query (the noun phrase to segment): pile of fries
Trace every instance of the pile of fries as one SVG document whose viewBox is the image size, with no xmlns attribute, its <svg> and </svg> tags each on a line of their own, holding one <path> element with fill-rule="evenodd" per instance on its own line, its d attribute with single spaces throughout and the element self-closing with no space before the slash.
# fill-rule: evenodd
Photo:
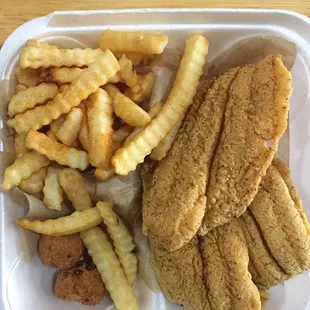
<svg viewBox="0 0 310 310">
<path fill-rule="evenodd" d="M 127 228 L 113 211 L 111 202 L 100 202 L 94 207 L 83 183 L 80 171 L 91 170 L 98 179 L 105 180 L 115 174 L 126 175 L 144 161 L 147 155 L 156 160 L 160 160 L 166 156 L 181 125 L 183 118 L 195 95 L 208 51 L 208 40 L 199 34 L 192 35 L 186 40 L 183 54 L 172 89 L 165 102 L 157 102 L 146 111 L 140 105 L 148 99 L 151 93 L 155 74 L 151 72 L 140 76 L 134 67 L 147 64 L 158 54 L 162 53 L 168 42 L 168 37 L 163 34 L 143 32 L 122 32 L 107 30 L 101 36 L 98 49 L 62 49 L 44 42 L 28 40 L 27 45 L 20 53 L 20 62 L 16 72 L 17 80 L 16 93 L 8 104 L 8 125 L 15 129 L 15 161 L 5 171 L 1 190 L 6 191 L 17 186 L 23 191 L 33 195 L 43 192 L 43 200 L 47 208 L 57 211 L 61 209 L 65 193 L 71 202 L 75 210 L 71 215 L 51 220 L 42 221 L 23 218 L 16 222 L 21 226 L 37 233 L 58 236 L 79 232 L 118 309 L 138 309 L 137 300 L 131 288 L 137 273 L 137 256 L 132 252 L 135 246 Z M 103 221 L 114 245 L 113 247 L 106 234 L 99 226 Z"/>
</svg>

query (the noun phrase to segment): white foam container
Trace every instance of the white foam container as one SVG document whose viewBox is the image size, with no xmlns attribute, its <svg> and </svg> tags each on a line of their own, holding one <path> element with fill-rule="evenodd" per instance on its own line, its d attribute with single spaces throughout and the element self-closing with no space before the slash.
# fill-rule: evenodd
<svg viewBox="0 0 310 310">
<path fill-rule="evenodd" d="M 250 36 L 263 35 L 273 35 L 288 39 L 297 45 L 298 52 L 295 64 L 292 70 L 294 92 L 291 99 L 290 130 L 290 166 L 295 184 L 301 195 L 306 213 L 310 216 L 310 138 L 310 114 L 309 83 L 310 61 L 310 20 L 306 17 L 293 12 L 276 10 L 212 9 L 140 9 L 136 10 L 77 11 L 57 12 L 30 21 L 22 25 L 11 34 L 0 51 L 0 76 L 2 91 L 7 99 L 13 70 L 18 58 L 18 52 L 30 37 L 57 43 L 60 47 L 97 47 L 100 34 L 108 27 L 119 30 L 143 30 L 164 32 L 169 35 L 169 47 L 182 47 L 184 40 L 190 33 L 199 32 L 207 36 L 210 42 L 209 62 L 221 52 L 238 41 Z M 0 300 L 0 309 L 25 310 L 51 310 L 92 309 L 79 303 L 71 303 L 55 298 L 52 293 L 53 269 L 43 266 L 37 256 L 29 262 L 25 260 L 21 251 L 18 228 L 13 221 L 23 215 L 23 211 L 10 197 L 9 193 L 0 193 L 0 261 L 1 265 Z M 304 273 L 288 281 L 283 285 L 270 289 L 271 297 L 266 310 L 301 310 L 310 309 L 310 284 L 309 273 Z M 161 294 L 154 294 L 142 285 L 139 289 L 138 296 L 141 309 L 183 309 L 166 301 Z M 114 309 L 106 297 L 104 302 L 93 309 Z M 0 173 L 3 174 L 4 167 L 0 164 Z M 0 150 L 4 151 L 2 143 Z M 2 119 L 0 125 L 3 129 Z M 1 102 L 2 106 L 7 103 Z"/>
</svg>

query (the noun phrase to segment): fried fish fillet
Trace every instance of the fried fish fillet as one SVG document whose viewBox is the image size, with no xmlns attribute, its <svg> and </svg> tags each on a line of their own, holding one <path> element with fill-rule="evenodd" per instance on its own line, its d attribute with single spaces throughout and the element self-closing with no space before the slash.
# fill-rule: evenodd
<svg viewBox="0 0 310 310">
<path fill-rule="evenodd" d="M 173 302 L 182 305 L 188 309 L 193 310 L 211 310 L 203 277 L 203 264 L 199 249 L 198 237 L 194 237 L 191 241 L 178 250 L 171 252 L 167 251 L 153 239 L 150 239 L 152 251 L 152 263 L 160 286 L 163 292 L 168 299 Z"/>
<path fill-rule="evenodd" d="M 232 69 L 218 78 L 207 91 L 208 84 L 204 86 L 205 91 L 199 92 L 169 153 L 158 165 L 154 173 L 151 188 L 144 193 L 142 215 L 143 213 L 143 232 L 150 237 L 156 237 L 157 242 L 161 244 L 168 250 L 176 250 L 193 238 L 197 231 L 204 215 L 206 200 L 205 191 L 210 167 L 219 136 L 230 87 L 238 72 L 238 69 Z"/>
<path fill-rule="evenodd" d="M 204 275 L 206 283 L 208 295 L 212 309 L 221 310 L 240 310 L 261 309 L 260 295 L 258 289 L 254 284 L 251 278 L 251 275 L 248 270 L 249 256 L 246 242 L 242 231 L 237 220 L 234 220 L 224 225 L 217 227 L 201 238 L 201 244 L 204 268 Z"/>
<path fill-rule="evenodd" d="M 252 276 L 254 282 L 259 288 L 266 289 L 279 284 L 288 278 L 288 276 L 283 269 L 279 266 L 277 262 L 270 252 L 270 251 L 261 233 L 260 228 L 252 214 L 248 209 L 241 217 L 239 217 L 238 221 L 243 231 L 247 244 L 250 258 L 249 269 Z"/>
<path fill-rule="evenodd" d="M 266 175 L 262 180 L 259 190 L 253 201 L 249 207 L 249 211 L 252 213 L 260 228 L 262 236 L 266 243 L 271 254 L 285 273 L 291 276 L 302 272 L 310 267 L 310 244 L 309 225 L 302 209 L 300 199 L 297 192 L 293 187 L 291 179 L 288 170 L 278 159 L 273 166 L 272 164 L 267 171 Z"/>
<path fill-rule="evenodd" d="M 261 180 L 272 160 L 277 149 L 279 139 L 287 127 L 287 121 L 289 106 L 288 100 L 292 91 L 290 74 L 283 64 L 279 55 L 270 55 L 255 65 L 248 65 L 241 68 L 230 89 L 229 96 L 221 136 L 212 165 L 207 193 L 207 203 L 204 218 L 198 234 L 204 235 L 213 228 L 227 222 L 232 218 L 239 217 L 246 209 L 254 198 Z M 273 141 L 271 148 L 267 148 L 267 141 Z"/>
</svg>

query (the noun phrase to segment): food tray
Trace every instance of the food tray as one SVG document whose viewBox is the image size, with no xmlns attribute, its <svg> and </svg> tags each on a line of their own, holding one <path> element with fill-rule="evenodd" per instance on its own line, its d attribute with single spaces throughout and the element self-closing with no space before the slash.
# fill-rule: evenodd
<svg viewBox="0 0 310 310">
<path fill-rule="evenodd" d="M 301 195 L 306 214 L 310 217 L 310 193 L 309 189 L 310 161 L 310 127 L 309 83 L 310 61 L 310 20 L 306 17 L 293 12 L 276 10 L 212 9 L 139 9 L 135 10 L 75 11 L 56 12 L 27 22 L 12 33 L 3 46 L 0 53 L 0 97 L 2 105 L 1 131 L 3 136 L 5 101 L 9 98 L 10 86 L 14 79 L 12 74 L 18 58 L 18 52 L 30 37 L 56 43 L 61 47 L 97 47 L 100 34 L 108 27 L 117 30 L 144 30 L 164 32 L 169 35 L 169 48 L 180 48 L 188 34 L 198 32 L 206 36 L 210 40 L 209 62 L 238 41 L 247 37 L 261 35 L 273 35 L 287 39 L 297 45 L 297 57 L 292 71 L 294 91 L 291 100 L 290 125 L 290 151 L 289 162 L 294 182 Z M 0 251 L 1 277 L 0 288 L 1 292 L 0 309 L 24 310 L 33 309 L 39 310 L 64 309 L 92 309 L 79 303 L 69 303 L 52 296 L 52 283 L 55 270 L 42 265 L 38 256 L 27 262 L 22 254 L 19 236 L 19 229 L 13 221 L 23 215 L 24 211 L 12 197 L 10 193 L 0 193 Z M 287 281 L 282 285 L 271 289 L 271 298 L 267 305 L 266 310 L 299 310 L 310 309 L 310 284 L 309 273 L 305 273 Z M 136 288 L 141 310 L 152 309 L 182 309 L 182 307 L 173 305 L 164 299 L 162 295 L 153 293 L 139 282 Z M 104 302 L 93 309 L 114 309 L 106 297 Z M 0 171 L 2 177 L 5 164 L 3 153 L 1 153 L 2 163 Z M 1 141 L 1 152 L 10 152 Z M 146 299 L 151 300 L 151 304 L 146 303 Z"/>
</svg>

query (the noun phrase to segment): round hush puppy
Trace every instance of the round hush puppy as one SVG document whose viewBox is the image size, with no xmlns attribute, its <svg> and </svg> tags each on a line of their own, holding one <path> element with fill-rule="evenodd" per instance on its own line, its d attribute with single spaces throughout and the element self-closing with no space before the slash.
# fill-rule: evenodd
<svg viewBox="0 0 310 310">
<path fill-rule="evenodd" d="M 86 264 L 84 263 L 79 266 L 63 270 L 57 275 L 55 285 L 55 295 L 56 297 L 70 301 L 77 301 L 83 304 L 93 306 L 99 304 L 104 297 L 105 287 L 100 275 L 94 264 Z"/>
<path fill-rule="evenodd" d="M 69 235 L 56 237 L 44 235 L 42 235 L 39 241 L 38 249 L 38 253 L 43 263 L 49 266 L 61 269 L 64 269 L 72 267 L 78 262 L 82 254 L 84 248 L 82 240 L 79 233 Z"/>
</svg>

